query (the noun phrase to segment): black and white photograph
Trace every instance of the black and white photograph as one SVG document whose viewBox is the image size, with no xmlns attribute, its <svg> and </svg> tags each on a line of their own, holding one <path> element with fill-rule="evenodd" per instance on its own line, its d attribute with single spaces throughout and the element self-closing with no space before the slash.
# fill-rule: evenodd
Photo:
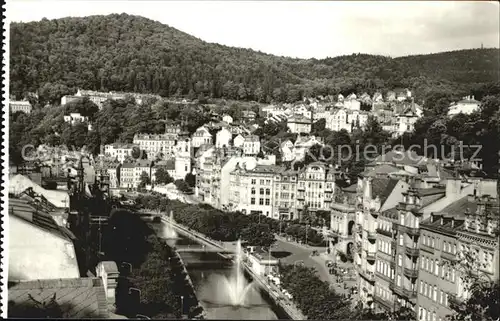
<svg viewBox="0 0 500 321">
<path fill-rule="evenodd" d="M 44 319 L 272 320 L 500 321 L 500 2 L 494 1 L 241 1 L 8 0 L 3 6 L 2 115 L 1 318 Z"/>
</svg>

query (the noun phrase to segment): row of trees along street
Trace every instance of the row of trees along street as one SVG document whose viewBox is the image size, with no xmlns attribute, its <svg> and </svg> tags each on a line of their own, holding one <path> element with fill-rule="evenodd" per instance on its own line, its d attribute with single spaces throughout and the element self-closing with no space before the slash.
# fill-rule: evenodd
<svg viewBox="0 0 500 321">
<path fill-rule="evenodd" d="M 310 245 L 315 246 L 325 246 L 323 237 L 313 228 L 309 228 L 306 221 L 301 223 L 297 221 L 281 221 L 270 218 L 263 215 L 255 214 L 245 215 L 240 212 L 225 212 L 214 208 L 205 204 L 197 205 L 187 204 L 174 200 L 170 200 L 159 194 L 153 193 L 149 195 L 140 195 L 136 200 L 137 205 L 147 210 L 159 211 L 165 213 L 172 211 L 176 222 L 203 234 L 213 239 L 223 241 L 234 241 L 241 239 L 252 245 L 268 248 L 276 241 L 274 234 L 284 233 L 294 238 L 298 241 L 306 242 Z"/>
</svg>

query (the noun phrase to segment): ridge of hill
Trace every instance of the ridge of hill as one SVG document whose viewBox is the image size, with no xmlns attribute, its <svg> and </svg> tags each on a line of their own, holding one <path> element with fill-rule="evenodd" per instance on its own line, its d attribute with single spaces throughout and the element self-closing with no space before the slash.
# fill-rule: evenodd
<svg viewBox="0 0 500 321">
<path fill-rule="evenodd" d="M 120 91 L 154 93 L 166 96 L 211 97 L 268 102 L 272 100 L 294 102 L 305 96 L 358 92 L 386 91 L 398 87 L 409 87 L 419 96 L 438 90 L 453 93 L 467 94 L 473 89 L 499 80 L 500 49 L 473 49 L 395 58 L 364 54 L 356 54 L 323 59 L 298 59 L 271 55 L 249 49 L 238 48 L 209 43 L 164 24 L 143 17 L 124 14 L 113 14 L 104 16 L 91 16 L 80 18 L 45 19 L 35 22 L 11 24 L 10 89 L 12 94 L 21 98 L 29 92 L 38 92 L 41 102 L 57 103 L 62 95 L 73 93 L 79 88 L 107 91 Z"/>
</svg>

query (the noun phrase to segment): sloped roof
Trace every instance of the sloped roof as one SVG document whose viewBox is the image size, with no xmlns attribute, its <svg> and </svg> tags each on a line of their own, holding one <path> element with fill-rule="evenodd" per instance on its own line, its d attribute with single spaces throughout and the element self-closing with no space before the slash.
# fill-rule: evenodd
<svg viewBox="0 0 500 321">
<path fill-rule="evenodd" d="M 49 302 L 55 294 L 55 300 L 62 309 L 64 318 L 104 318 L 108 317 L 108 312 L 106 296 L 101 278 L 77 278 L 75 279 L 61 279 L 39 280 L 13 282 L 9 284 L 8 295 L 8 299 L 9 305 L 13 304 L 14 306 L 25 305 L 33 305 L 33 301 L 30 296 L 39 302 Z"/>
<path fill-rule="evenodd" d="M 35 209 L 28 201 L 20 199 L 9 197 L 9 214 L 15 216 L 36 226 L 41 229 L 50 233 L 55 236 L 65 239 L 70 240 L 75 238 L 73 234 L 67 229 L 58 225 L 50 214 L 41 210 Z"/>
<path fill-rule="evenodd" d="M 390 163 L 402 165 L 410 165 L 415 166 L 421 164 L 426 161 L 424 157 L 419 155 L 412 151 L 399 151 L 391 150 L 385 154 L 378 156 L 374 161 L 369 164 L 374 165 L 381 163 Z"/>
<path fill-rule="evenodd" d="M 369 168 L 364 171 L 360 174 L 360 176 L 365 177 L 375 177 L 382 174 L 388 174 L 400 171 L 400 169 L 399 168 L 389 164 L 383 164 L 370 168 Z"/>
<path fill-rule="evenodd" d="M 397 184 L 398 180 L 385 178 L 374 178 L 372 181 L 372 197 L 375 198 L 378 196 L 380 200 L 382 205 L 383 205 L 386 200 L 391 193 L 394 188 Z"/>
<path fill-rule="evenodd" d="M 69 196 L 67 192 L 63 191 L 47 190 L 37 184 L 25 176 L 19 174 L 9 177 L 9 194 L 19 195 L 28 188 L 32 188 L 34 192 L 45 197 L 48 201 L 56 207 L 61 208 L 69 207 Z"/>
</svg>

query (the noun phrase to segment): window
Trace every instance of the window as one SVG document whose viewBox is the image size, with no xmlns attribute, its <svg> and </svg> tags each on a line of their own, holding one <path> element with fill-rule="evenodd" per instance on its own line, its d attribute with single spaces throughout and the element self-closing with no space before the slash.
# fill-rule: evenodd
<svg viewBox="0 0 500 321">
<path fill-rule="evenodd" d="M 270 195 L 270 190 L 268 187 L 266 190 L 266 195 Z"/>
<path fill-rule="evenodd" d="M 259 205 L 264 205 L 264 199 L 260 198 L 259 199 Z"/>
<path fill-rule="evenodd" d="M 432 315 L 432 321 L 436 321 L 436 312 L 433 312 Z"/>
<path fill-rule="evenodd" d="M 436 276 L 439 276 L 439 262 L 437 258 L 435 261 L 434 270 L 434 272 Z"/>
<path fill-rule="evenodd" d="M 444 291 L 440 290 L 439 301 L 440 304 L 443 304 L 444 294 L 443 296 L 443 292 Z"/>
<path fill-rule="evenodd" d="M 423 294 L 423 291 L 424 285 L 423 281 L 420 281 L 420 286 L 419 293 L 422 294 Z"/>
<path fill-rule="evenodd" d="M 431 247 L 433 247 L 434 249 L 435 245 L 435 238 L 433 237 L 431 237 Z"/>
<path fill-rule="evenodd" d="M 404 225 L 404 214 L 400 214 L 400 224 L 403 225 Z"/>
<path fill-rule="evenodd" d="M 261 184 L 259 185 L 264 185 L 264 181 L 262 178 L 259 183 Z"/>
<path fill-rule="evenodd" d="M 401 286 L 401 275 L 397 275 L 397 286 Z"/>
<path fill-rule="evenodd" d="M 446 293 L 444 293 L 444 305 L 447 306 L 448 306 L 448 294 Z"/>
<path fill-rule="evenodd" d="M 402 264 L 402 256 L 400 253 L 398 256 L 398 266 L 400 266 L 401 268 Z"/>
<path fill-rule="evenodd" d="M 399 245 L 402 246 L 404 241 L 404 239 L 403 235 L 400 234 L 399 237 Z"/>
<path fill-rule="evenodd" d="M 419 307 L 419 320 L 422 321 L 423 321 L 424 317 L 424 312 L 423 314 L 424 309 L 421 307 Z"/>
<path fill-rule="evenodd" d="M 259 191 L 260 195 L 264 195 L 264 188 L 260 188 Z"/>
<path fill-rule="evenodd" d="M 270 199 L 265 199 L 265 205 L 270 205 Z"/>
<path fill-rule="evenodd" d="M 256 194 L 255 193 L 255 188 L 252 187 L 251 192 L 252 195 Z"/>
<path fill-rule="evenodd" d="M 255 205 L 255 198 L 251 198 L 251 205 Z"/>
<path fill-rule="evenodd" d="M 251 184 L 254 185 L 256 184 L 256 179 L 251 179 Z"/>
<path fill-rule="evenodd" d="M 437 301 L 437 286 L 434 286 L 433 291 L 433 299 L 436 303 Z"/>
<path fill-rule="evenodd" d="M 451 271 L 451 282 L 455 282 L 455 268 L 452 268 Z"/>
<path fill-rule="evenodd" d="M 424 288 L 424 295 L 427 296 L 428 296 L 428 289 L 429 291 L 428 285 L 429 284 L 425 283 Z"/>
</svg>

